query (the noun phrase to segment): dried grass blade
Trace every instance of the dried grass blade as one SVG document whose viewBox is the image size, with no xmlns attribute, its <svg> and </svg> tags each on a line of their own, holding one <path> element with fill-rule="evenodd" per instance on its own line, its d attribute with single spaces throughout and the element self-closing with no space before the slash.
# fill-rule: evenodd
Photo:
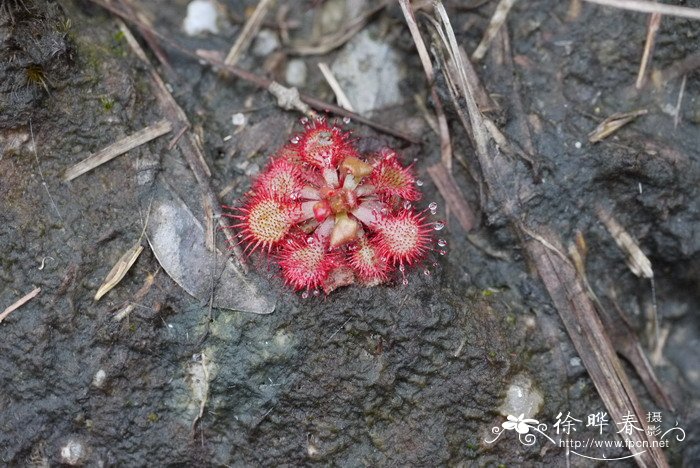
<svg viewBox="0 0 700 468">
<path fill-rule="evenodd" d="M 505 21 L 509 12 L 516 0 L 501 0 L 497 6 L 489 25 L 480 43 L 472 55 L 472 60 L 479 61 L 484 57 L 488 48 Z"/>
<path fill-rule="evenodd" d="M 606 227 L 618 246 L 626 254 L 626 262 L 632 273 L 639 277 L 650 279 L 653 278 L 653 272 L 650 260 L 642 251 L 635 240 L 626 231 L 605 209 L 599 207 L 597 211 L 597 216 Z"/>
<path fill-rule="evenodd" d="M 113 267 L 98 290 L 95 296 L 95 301 L 97 301 L 112 289 L 121 281 L 140 255 L 143 250 L 140 241 L 132 247 L 126 252 L 122 256 Z"/>
<path fill-rule="evenodd" d="M 68 181 L 72 180 L 85 173 L 105 163 L 126 152 L 150 141 L 171 131 L 173 125 L 166 118 L 158 122 L 121 139 L 116 142 L 111 144 L 68 169 L 64 175 L 63 180 Z"/>
<path fill-rule="evenodd" d="M 591 132 L 588 136 L 589 142 L 595 143 L 606 138 L 618 130 L 625 125 L 631 122 L 640 116 L 649 113 L 645 108 L 640 110 L 624 113 L 616 113 L 608 117 Z"/>
<path fill-rule="evenodd" d="M 700 20 L 700 9 L 666 4 L 643 0 L 584 0 L 588 2 L 611 7 L 639 12 L 650 13 L 657 13 L 665 15 L 684 17 L 686 18 Z"/>
<path fill-rule="evenodd" d="M 654 47 L 656 36 L 660 26 L 662 16 L 658 13 L 654 13 L 650 16 L 649 20 L 645 45 L 635 86 L 638 90 L 642 88 L 644 84 L 646 76 L 646 72 L 649 64 Z"/>
<path fill-rule="evenodd" d="M 229 51 L 224 62 L 228 65 L 234 65 L 240 58 L 248 47 L 260 28 L 267 12 L 274 2 L 274 0 L 261 0 L 256 7 L 252 14 L 246 22 L 241 33 L 239 35 Z"/>
<path fill-rule="evenodd" d="M 37 287 L 29 293 L 24 296 L 14 303 L 6 308 L 0 315 L 0 324 L 6 318 L 13 312 L 28 302 L 36 296 L 41 292 L 41 288 Z"/>
</svg>

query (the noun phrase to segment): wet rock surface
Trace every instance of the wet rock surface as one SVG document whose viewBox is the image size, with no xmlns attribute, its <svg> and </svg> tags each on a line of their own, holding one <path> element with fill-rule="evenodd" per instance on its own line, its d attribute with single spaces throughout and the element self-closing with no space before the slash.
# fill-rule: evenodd
<svg viewBox="0 0 700 468">
<path fill-rule="evenodd" d="M 147 247 L 121 283 L 97 303 L 92 297 L 115 262 L 138 239 L 155 196 L 166 183 L 204 226 L 203 199 L 178 147 L 168 149 L 172 133 L 128 153 L 68 183 L 61 182 L 62 172 L 91 153 L 162 118 L 143 66 L 133 55 L 110 15 L 90 4 L 66 2 L 63 11 L 46 7 L 48 37 L 61 38 L 61 51 L 51 56 L 38 44 L 50 92 L 40 86 L 11 93 L 22 82 L 20 65 L 1 62 L 0 158 L 0 310 L 39 285 L 43 292 L 0 324 L 0 459 L 4 464 L 205 465 L 320 464 L 355 465 L 564 464 L 563 448 L 523 447 L 513 438 L 486 445 L 510 396 L 523 397 L 538 413 L 525 415 L 551 423 L 560 411 L 581 417 L 604 408 L 544 290 L 510 230 L 485 199 L 479 238 L 511 259 L 494 259 L 468 240 L 454 221 L 442 233 L 450 253 L 430 259 L 428 276 L 420 269 L 410 273 L 408 285 L 341 289 L 326 297 L 304 299 L 283 288 L 279 275 L 262 260 L 252 256 L 248 280 L 262 301 L 276 304 L 273 314 L 260 315 L 209 308 L 207 300 L 194 299 L 166 274 Z M 558 227 L 567 239 L 582 230 L 589 245 L 588 271 L 592 285 L 607 306 L 624 308 L 649 349 L 650 284 L 633 276 L 606 230 L 595 218 L 595 205 L 603 203 L 638 241 L 653 263 L 664 347 L 653 360 L 661 382 L 676 403 L 677 413 L 662 413 L 688 430 L 689 438 L 664 452 L 674 463 L 697 461 L 700 390 L 697 376 L 699 256 L 698 197 L 697 73 L 689 73 L 679 126 L 663 111 L 676 99 L 680 78 L 653 92 L 632 92 L 647 17 L 585 5 L 576 20 L 566 21 L 566 4 L 517 4 L 508 20 L 520 97 L 532 131 L 541 183 L 525 214 Z M 218 74 L 174 53 L 168 54 L 178 75 L 169 85 L 203 141 L 214 188 L 223 203 L 232 204 L 244 194 L 267 155 L 287 141 L 299 116 L 276 109 L 273 98 L 243 82 L 223 80 Z M 423 73 L 397 6 L 377 16 L 370 33 L 396 28 L 380 38 L 400 57 L 406 74 L 397 84 L 403 107 L 379 110 L 376 117 L 393 123 L 420 114 L 411 95 L 425 91 Z M 439 140 L 426 129 L 423 147 L 411 146 L 350 122 L 363 146 L 393 145 L 409 160 L 415 157 L 425 202 L 441 201 L 425 169 L 439 159 Z M 511 116 L 509 82 L 495 60 L 488 57 L 478 73 L 502 106 L 496 122 L 517 139 L 524 137 Z M 662 70 L 689 53 L 688 42 L 676 39 L 695 34 L 688 21 L 664 18 L 665 41 L 655 50 L 654 66 Z M 610 113 L 642 107 L 651 111 L 607 142 L 589 145 L 585 135 Z M 176 36 L 186 12 L 186 2 L 152 6 L 168 35 Z M 238 29 L 228 26 L 217 35 L 180 39 L 189 47 L 226 51 Z M 449 9 L 460 40 L 473 51 L 484 29 L 465 27 L 469 13 Z M 306 62 L 305 90 L 331 102 L 333 98 L 311 58 Z M 473 205 L 479 207 L 479 184 L 455 163 L 455 176 Z M 626 369 L 646 409 L 659 411 L 630 367 Z M 455 123 L 453 136 L 468 163 L 474 163 L 467 140 Z M 0 26 L 3 41 L 16 40 L 17 28 L 36 28 L 37 23 Z M 351 53 L 357 43 L 349 43 L 327 60 Z M 232 126 L 231 116 L 245 111 L 245 125 Z M 241 63 L 253 70 L 262 65 L 247 56 Z M 301 25 L 309 23 L 310 9 L 298 14 Z M 243 7 L 221 2 L 243 16 Z M 71 19 L 67 34 L 56 26 Z"/>
</svg>

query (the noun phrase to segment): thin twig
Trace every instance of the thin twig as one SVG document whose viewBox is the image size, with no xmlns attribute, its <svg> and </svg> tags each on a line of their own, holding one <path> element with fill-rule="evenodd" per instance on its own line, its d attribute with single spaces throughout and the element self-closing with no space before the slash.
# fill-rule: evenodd
<svg viewBox="0 0 700 468">
<path fill-rule="evenodd" d="M 336 100 L 339 106 L 349 111 L 354 112 L 354 110 L 350 101 L 339 83 L 326 63 L 320 62 L 318 66 L 324 77 L 336 96 Z"/>
<path fill-rule="evenodd" d="M 229 51 L 224 61 L 228 65 L 235 65 L 248 47 L 259 30 L 263 20 L 270 7 L 274 2 L 274 0 L 261 0 L 256 7 L 252 14 L 248 19 L 239 35 Z"/>
<path fill-rule="evenodd" d="M 647 70 L 654 47 L 656 37 L 661 21 L 661 14 L 657 13 L 653 13 L 649 18 L 646 41 L 635 86 L 638 90 L 642 88 L 644 84 Z"/>
<path fill-rule="evenodd" d="M 490 23 L 481 41 L 472 55 L 472 60 L 477 61 L 481 60 L 485 55 L 488 48 L 505 21 L 509 12 L 516 0 L 500 0 L 491 19 Z"/>
<path fill-rule="evenodd" d="M 686 18 L 700 20 L 700 9 L 695 8 L 671 5 L 642 0 L 584 0 L 591 3 L 644 13 L 658 13 L 663 15 L 684 17 Z"/>
<path fill-rule="evenodd" d="M 188 130 L 178 144 L 205 198 L 210 198 L 215 218 L 219 219 L 219 223 L 222 227 L 224 224 L 221 220 L 221 208 L 211 187 L 209 178 L 211 173 L 204 158 L 202 144 L 193 132 Z M 166 115 L 169 119 L 189 129 L 191 126 L 185 113 L 175 100 L 162 79 L 150 62 L 142 49 L 128 28 L 122 21 L 118 20 L 120 29 L 134 52 L 148 68 L 155 95 Z M 234 254 L 244 273 L 249 272 L 243 253 L 236 243 L 232 244 Z"/>
<path fill-rule="evenodd" d="M 447 119 L 436 89 L 434 78 L 434 72 L 427 49 L 419 30 L 417 24 L 410 0 L 400 0 L 399 2 L 407 24 L 420 58 L 429 85 L 431 89 L 431 94 L 438 124 L 439 133 L 441 144 L 441 159 L 447 170 L 451 172 L 452 166 L 452 146 Z"/>
<path fill-rule="evenodd" d="M 41 288 L 39 286 L 5 309 L 0 315 L 0 323 L 2 323 L 4 319 L 8 316 L 14 311 L 25 304 L 36 296 L 41 292 Z"/>
<path fill-rule="evenodd" d="M 173 126 L 167 119 L 163 119 L 115 142 L 95 153 L 68 169 L 65 173 L 63 179 L 65 181 L 70 181 L 91 170 L 131 150 L 171 131 Z"/>
</svg>

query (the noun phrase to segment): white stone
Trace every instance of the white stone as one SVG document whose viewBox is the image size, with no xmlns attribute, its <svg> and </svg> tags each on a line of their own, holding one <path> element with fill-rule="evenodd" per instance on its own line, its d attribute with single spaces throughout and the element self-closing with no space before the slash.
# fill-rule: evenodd
<svg viewBox="0 0 700 468">
<path fill-rule="evenodd" d="M 245 116 L 243 113 L 237 113 L 232 115 L 232 124 L 235 126 L 240 126 L 244 125 L 246 121 Z"/>
<path fill-rule="evenodd" d="M 252 50 L 253 54 L 260 57 L 264 57 L 270 54 L 279 48 L 280 44 L 276 33 L 268 29 L 261 29 L 255 39 Z"/>
<path fill-rule="evenodd" d="M 293 59 L 288 62 L 285 75 L 285 79 L 288 85 L 298 87 L 302 87 L 306 83 L 307 75 L 307 67 L 304 61 L 299 59 Z"/>
<path fill-rule="evenodd" d="M 183 22 L 183 28 L 186 34 L 190 36 L 198 35 L 207 32 L 218 34 L 218 29 L 217 22 L 218 14 L 216 6 L 212 0 L 194 0 L 187 5 L 187 14 Z"/>
<path fill-rule="evenodd" d="M 92 381 L 92 385 L 97 388 L 101 388 L 103 387 L 106 380 L 107 376 L 106 372 L 102 369 L 99 369 L 95 374 Z"/>
<path fill-rule="evenodd" d="M 87 452 L 83 444 L 77 440 L 71 439 L 60 449 L 61 459 L 62 463 L 72 466 L 76 466 L 82 464 L 87 454 Z"/>
<path fill-rule="evenodd" d="M 512 415 L 517 417 L 524 413 L 524 418 L 533 418 L 539 411 L 543 403 L 543 398 L 540 392 L 534 388 L 531 379 L 526 375 L 522 373 L 515 376 L 507 390 L 506 397 L 502 405 L 499 410 L 503 416 Z"/>
<path fill-rule="evenodd" d="M 400 81 L 404 78 L 406 69 L 399 54 L 385 41 L 373 39 L 369 30 L 365 29 L 354 37 L 341 51 L 331 67 L 332 72 L 350 101 L 355 111 L 361 114 L 371 113 L 371 111 L 397 105 L 403 103 L 403 97 L 399 88 Z"/>
</svg>

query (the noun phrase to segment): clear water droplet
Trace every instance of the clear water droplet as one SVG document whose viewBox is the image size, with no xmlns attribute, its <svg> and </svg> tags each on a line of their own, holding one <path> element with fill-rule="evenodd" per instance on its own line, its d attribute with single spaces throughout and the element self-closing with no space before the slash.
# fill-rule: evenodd
<svg viewBox="0 0 700 468">
<path fill-rule="evenodd" d="M 442 230 L 445 226 L 444 222 L 440 221 L 438 221 L 434 223 L 433 229 L 437 231 L 438 231 Z"/>
<path fill-rule="evenodd" d="M 438 251 L 439 255 L 443 256 L 446 255 L 447 251 L 445 250 L 440 250 Z"/>
<path fill-rule="evenodd" d="M 423 180 L 419 179 L 416 179 L 415 183 L 418 187 L 422 187 L 424 184 Z"/>
<path fill-rule="evenodd" d="M 431 274 L 430 270 L 426 268 L 425 270 L 424 268 L 423 274 L 426 276 L 430 276 Z"/>
<path fill-rule="evenodd" d="M 290 139 L 290 142 L 295 145 L 298 144 L 300 140 L 299 136 L 295 136 Z"/>
<path fill-rule="evenodd" d="M 351 122 L 351 118 L 346 116 L 342 119 L 344 124 L 350 124 Z"/>
<path fill-rule="evenodd" d="M 387 215 L 389 214 L 389 209 L 387 207 L 383 207 L 381 210 L 381 214 L 386 216 Z"/>
<path fill-rule="evenodd" d="M 314 290 L 313 292 L 313 296 L 318 297 L 320 295 L 320 291 L 318 290 Z"/>
<path fill-rule="evenodd" d="M 314 237 L 313 236 L 309 236 L 306 240 L 307 244 L 312 245 L 315 241 Z"/>
<path fill-rule="evenodd" d="M 437 212 L 438 206 L 439 205 L 435 202 L 431 202 L 428 206 L 429 210 L 433 215 Z"/>
<path fill-rule="evenodd" d="M 405 271 L 405 267 L 404 265 L 400 265 L 399 267 L 399 271 L 402 273 L 406 272 Z"/>
<path fill-rule="evenodd" d="M 304 291 L 301 295 L 302 299 L 307 299 L 309 297 L 309 293 L 308 291 Z"/>
<path fill-rule="evenodd" d="M 433 262 L 432 265 L 434 267 L 436 267 L 440 264 L 437 262 Z"/>
<path fill-rule="evenodd" d="M 290 196 L 291 200 L 296 201 L 300 196 L 299 192 L 293 192 Z"/>
<path fill-rule="evenodd" d="M 437 244 L 439 247 L 443 247 L 447 246 L 447 241 L 444 239 L 440 238 L 439 240 L 438 238 Z"/>
<path fill-rule="evenodd" d="M 301 125 L 302 125 L 306 126 L 309 122 L 309 119 L 306 117 L 302 117 L 300 120 Z"/>
<path fill-rule="evenodd" d="M 407 284 L 408 286 L 408 280 L 407 278 L 403 278 L 402 283 L 402 285 L 406 286 Z"/>
<path fill-rule="evenodd" d="M 403 208 L 406 210 L 410 210 L 412 207 L 412 205 L 410 201 L 406 200 L 403 204 Z"/>
<path fill-rule="evenodd" d="M 238 238 L 242 238 L 243 237 L 243 233 L 238 233 L 237 236 Z"/>
</svg>

